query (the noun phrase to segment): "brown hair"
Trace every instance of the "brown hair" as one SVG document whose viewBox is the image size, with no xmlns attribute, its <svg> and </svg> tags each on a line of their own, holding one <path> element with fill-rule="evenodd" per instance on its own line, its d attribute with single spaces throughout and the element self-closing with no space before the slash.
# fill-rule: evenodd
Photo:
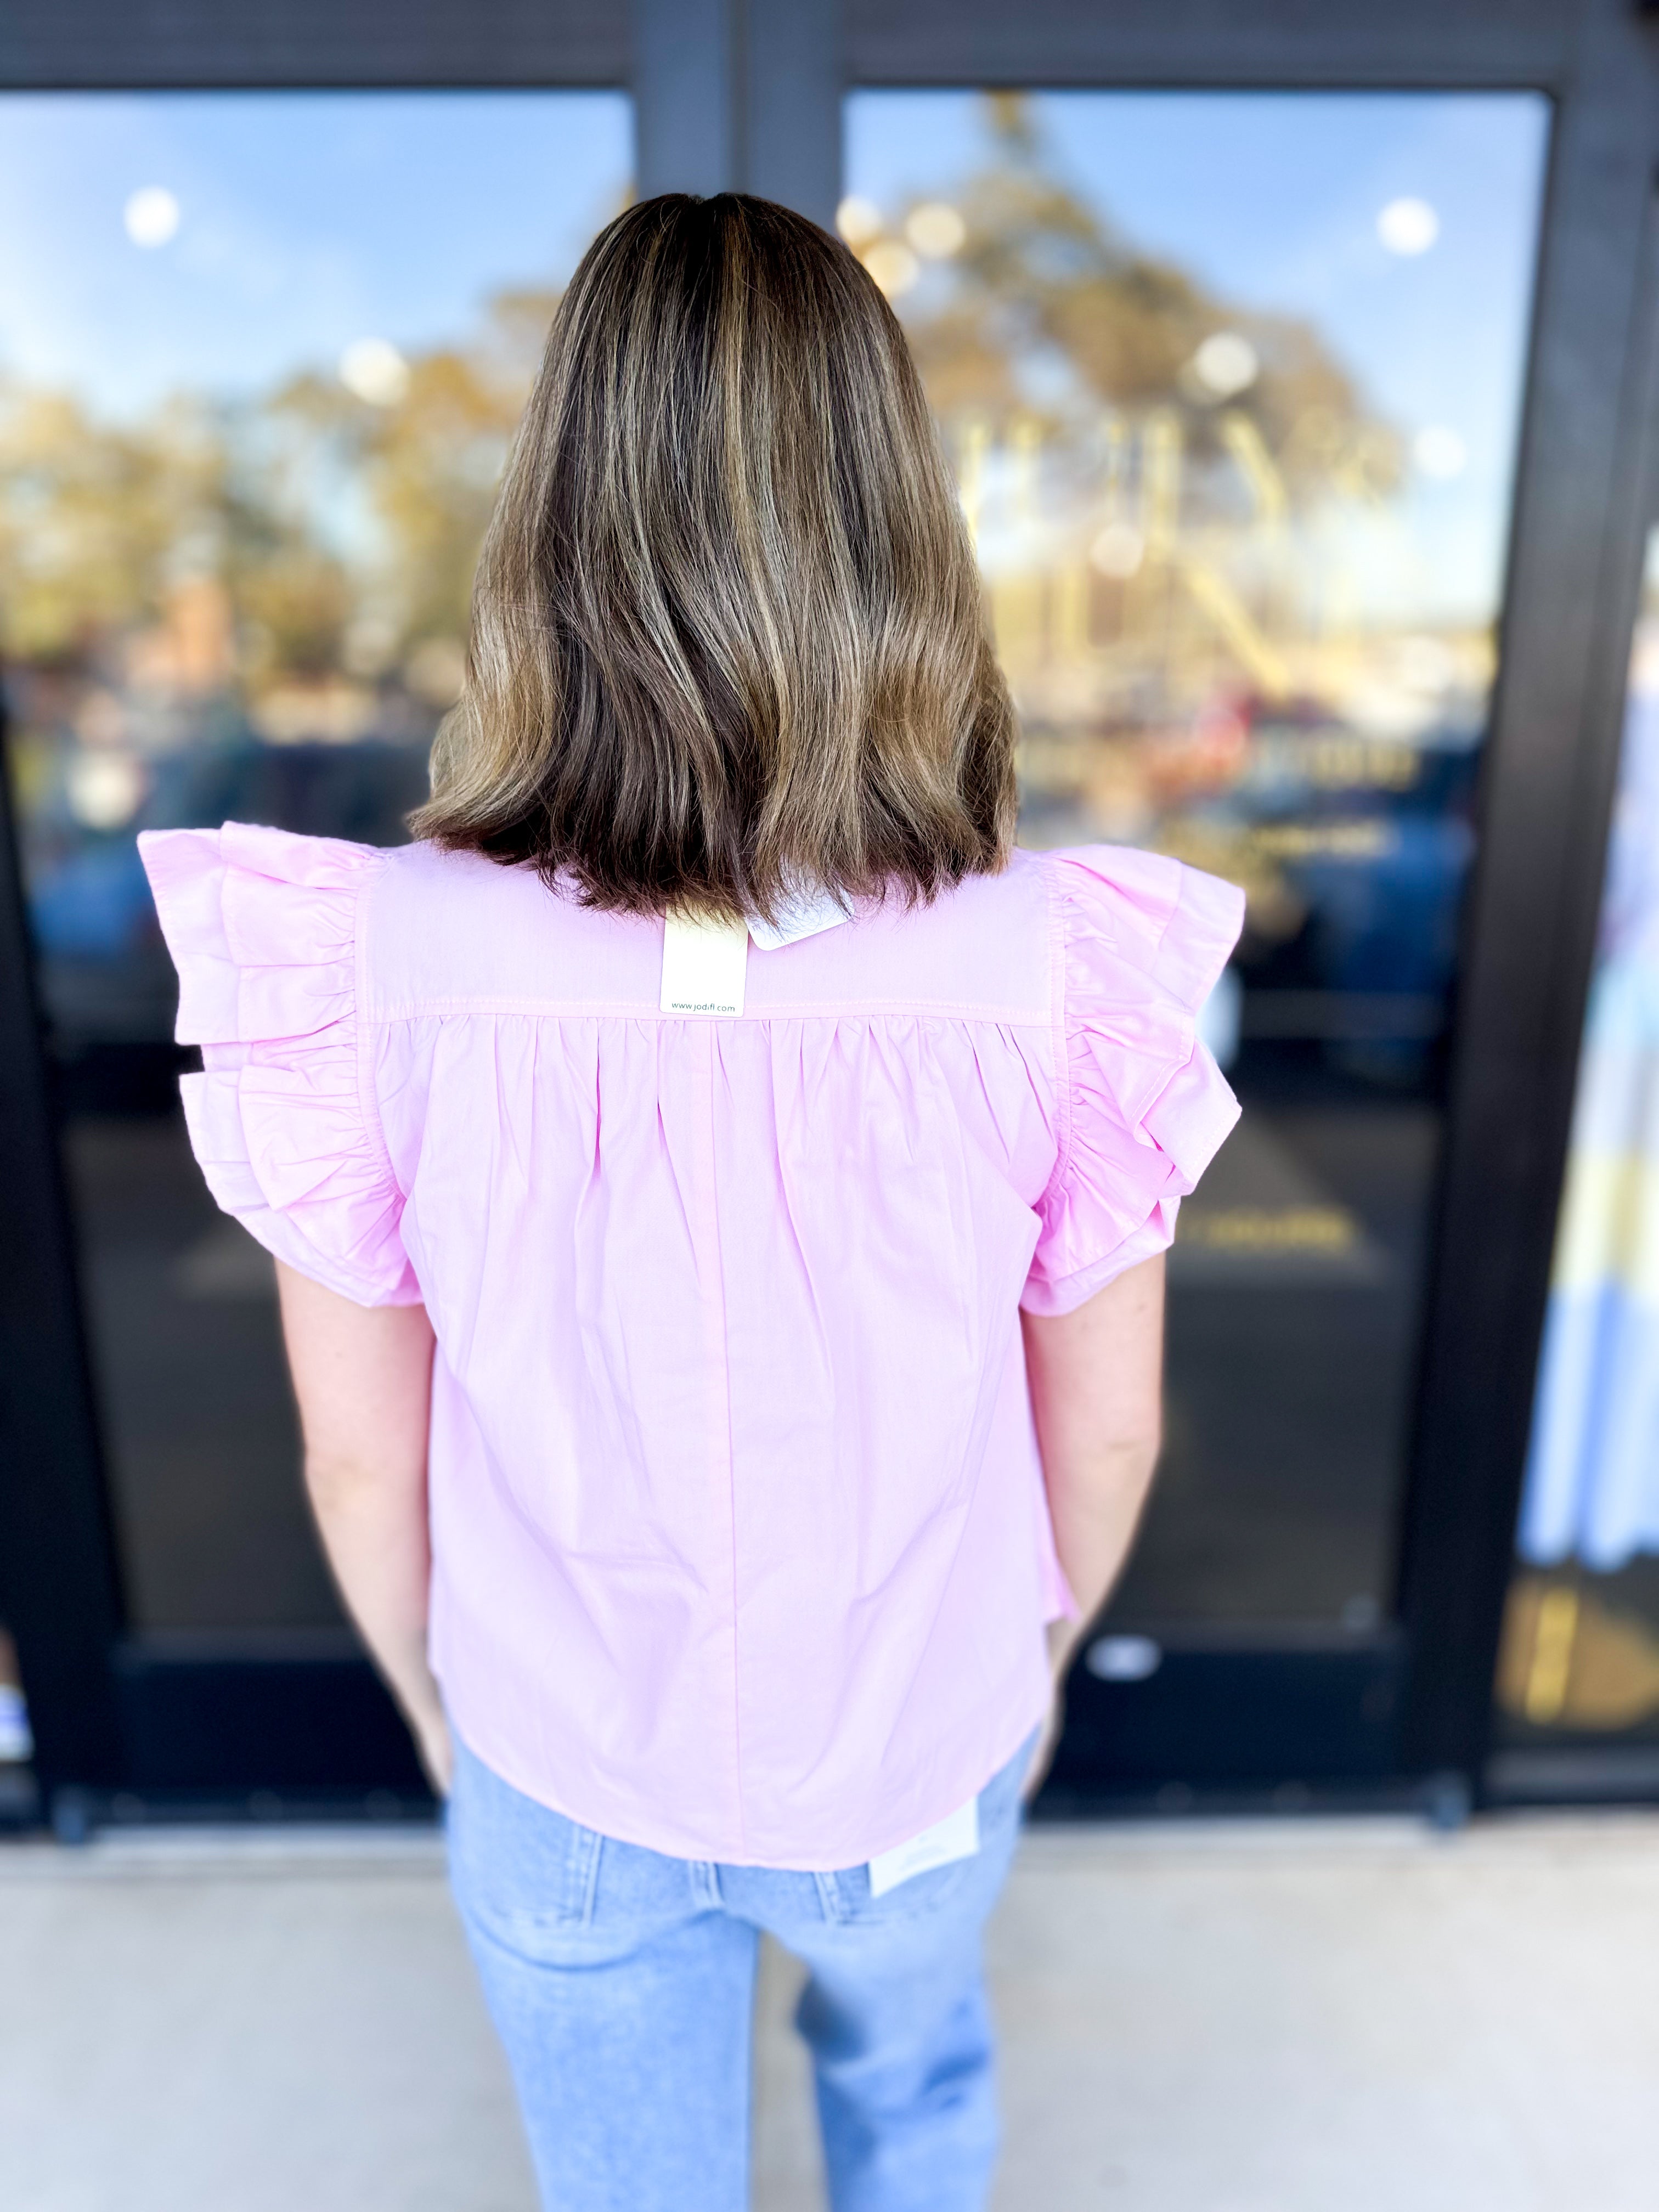
<svg viewBox="0 0 1659 2212">
<path fill-rule="evenodd" d="M 560 304 L 479 560 L 464 692 L 434 745 L 431 800 L 410 818 L 416 835 L 569 878 L 588 904 L 654 914 L 675 905 L 772 916 L 793 889 L 915 899 L 1005 862 L 1014 812 L 1013 713 L 989 643 L 973 553 L 904 335 L 873 281 L 841 243 L 796 212 L 745 195 L 665 196 L 632 207 L 595 239 Z"/>
</svg>

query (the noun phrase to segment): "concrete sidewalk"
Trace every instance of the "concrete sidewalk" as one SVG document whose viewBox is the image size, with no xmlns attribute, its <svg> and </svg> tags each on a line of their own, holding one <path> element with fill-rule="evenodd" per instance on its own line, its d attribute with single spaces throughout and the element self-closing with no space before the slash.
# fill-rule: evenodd
<svg viewBox="0 0 1659 2212">
<path fill-rule="evenodd" d="M 1447 1840 L 1403 1821 L 1038 1830 L 1028 1837 L 991 1945 L 1006 2048 L 1006 2212 L 1646 2212 L 1659 2198 L 1659 1817 L 1495 1821 Z M 69 1853 L 43 1844 L 0 1846 L 0 2194 L 6 2212 L 532 2212 L 533 2199 L 505 2080 L 445 1895 L 436 1840 L 424 1834 L 272 1831 L 240 1835 L 138 1832 Z M 786 2026 L 793 1969 L 768 1956 L 757 2054 L 756 2212 L 805 2212 L 820 2203 L 804 2064 Z"/>
</svg>

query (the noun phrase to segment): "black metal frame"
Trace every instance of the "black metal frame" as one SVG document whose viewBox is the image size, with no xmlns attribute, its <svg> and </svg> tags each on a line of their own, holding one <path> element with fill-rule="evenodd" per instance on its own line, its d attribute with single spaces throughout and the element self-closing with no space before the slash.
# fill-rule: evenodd
<svg viewBox="0 0 1659 2212">
<path fill-rule="evenodd" d="M 842 93 L 860 83 L 1323 88 L 1535 88 L 1556 107 L 1498 695 L 1486 763 L 1480 855 L 1468 913 L 1432 1280 L 1393 1628 L 1340 1647 L 1204 1639 L 1171 1653 L 1153 1688 L 1076 1679 L 1055 1794 L 1075 1803 L 1180 1783 L 1235 1791 L 1296 1784 L 1374 1790 L 1439 1775 L 1443 1803 L 1480 1794 L 1490 1739 L 1492 1680 L 1591 956 L 1644 527 L 1654 508 L 1659 251 L 1652 174 L 1659 148 L 1659 31 L 1630 0 L 1115 0 L 1112 9 L 1071 0 L 634 0 L 631 15 L 586 0 L 477 0 L 465 10 L 429 0 L 389 10 L 381 0 L 13 0 L 0 17 L 0 88 L 631 83 L 642 190 L 751 188 L 828 219 L 837 195 Z M 17 1630 L 46 1787 L 343 1790 L 410 1786 L 408 1753 L 362 1661 L 340 1652 L 124 1644 L 65 1212 L 52 1146 L 9 824 L 0 826 L 0 1614 Z M 264 1747 L 238 1767 L 229 1742 Z"/>
</svg>

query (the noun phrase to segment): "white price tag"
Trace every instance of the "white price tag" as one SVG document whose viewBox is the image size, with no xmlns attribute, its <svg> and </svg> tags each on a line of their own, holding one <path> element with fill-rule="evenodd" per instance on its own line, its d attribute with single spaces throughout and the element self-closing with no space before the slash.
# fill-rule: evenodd
<svg viewBox="0 0 1659 2212">
<path fill-rule="evenodd" d="M 868 1862 L 872 1898 L 877 1898 L 917 1875 L 976 1854 L 979 1845 L 978 1802 L 976 1796 L 958 1809 L 909 1841 Z"/>
<path fill-rule="evenodd" d="M 744 921 L 670 912 L 665 920 L 659 1011 L 668 1013 L 735 1016 L 743 1012 L 749 933 Z"/>
</svg>

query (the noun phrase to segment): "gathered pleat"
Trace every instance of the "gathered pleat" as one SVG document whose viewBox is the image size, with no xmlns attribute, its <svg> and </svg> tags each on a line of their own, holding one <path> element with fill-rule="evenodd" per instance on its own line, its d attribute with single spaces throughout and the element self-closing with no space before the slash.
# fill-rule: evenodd
<svg viewBox="0 0 1659 2212">
<path fill-rule="evenodd" d="M 1128 1266 L 1169 1244 L 1180 1198 L 1190 1192 L 1239 1115 L 1237 1100 L 1196 1030 L 1196 1015 L 1222 971 L 1243 926 L 1243 895 L 1234 887 L 1164 857 L 1125 848 L 1091 848 L 1048 856 L 1056 877 L 1063 946 L 1064 1121 L 1055 1176 L 1041 1204 L 1043 1226 L 1023 1302 L 1028 1310 L 1046 1315 L 1071 1310 Z"/>
<path fill-rule="evenodd" d="M 202 1047 L 204 1072 L 182 1078 L 181 1092 L 191 1142 L 214 1197 L 277 1257 L 359 1304 L 416 1303 L 421 1297 L 398 1233 L 402 1200 L 360 1082 L 354 921 L 360 890 L 385 855 L 355 845 L 229 823 L 220 830 L 149 832 L 139 841 L 164 933 L 181 977 L 177 1039 Z"/>
</svg>

